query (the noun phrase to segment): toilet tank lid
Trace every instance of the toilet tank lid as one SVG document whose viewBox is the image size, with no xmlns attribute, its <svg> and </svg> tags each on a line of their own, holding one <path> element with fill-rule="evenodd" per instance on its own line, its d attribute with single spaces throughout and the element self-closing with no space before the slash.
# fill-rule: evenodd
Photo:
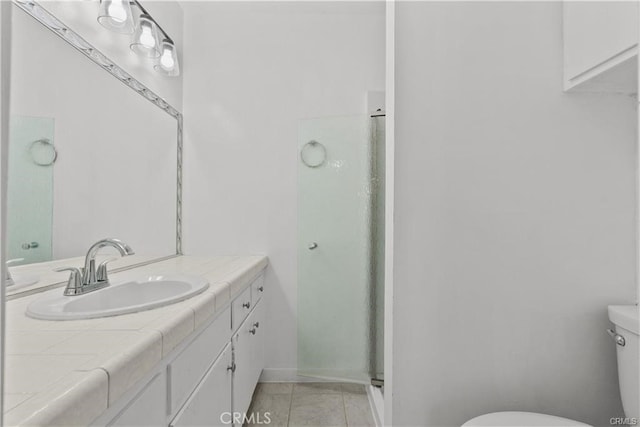
<svg viewBox="0 0 640 427">
<path fill-rule="evenodd" d="M 472 419 L 463 424 L 463 427 L 493 427 L 505 426 L 513 427 L 515 426 L 522 427 L 591 427 L 589 425 L 573 420 L 565 418 L 538 413 L 524 412 L 498 412 L 486 414 Z"/>
<path fill-rule="evenodd" d="M 608 308 L 608 312 L 609 320 L 616 325 L 636 334 L 640 334 L 640 328 L 639 309 L 637 305 L 610 305 Z"/>
</svg>

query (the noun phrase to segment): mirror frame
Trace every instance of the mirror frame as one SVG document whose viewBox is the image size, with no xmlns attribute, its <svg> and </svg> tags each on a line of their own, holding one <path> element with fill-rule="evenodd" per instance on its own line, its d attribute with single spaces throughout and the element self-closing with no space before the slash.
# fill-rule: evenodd
<svg viewBox="0 0 640 427">
<path fill-rule="evenodd" d="M 183 160 L 183 117 L 182 113 L 120 67 L 83 38 L 63 23 L 34 0 L 11 0 L 14 4 L 47 28 L 119 81 L 127 86 L 175 119 L 177 123 L 177 165 L 176 188 L 176 229 L 175 254 L 161 257 L 120 268 L 113 271 L 120 271 L 182 255 L 182 182 Z M 64 282 L 57 282 L 21 293 L 19 292 L 7 297 L 11 299 L 54 288 L 64 284 Z"/>
</svg>

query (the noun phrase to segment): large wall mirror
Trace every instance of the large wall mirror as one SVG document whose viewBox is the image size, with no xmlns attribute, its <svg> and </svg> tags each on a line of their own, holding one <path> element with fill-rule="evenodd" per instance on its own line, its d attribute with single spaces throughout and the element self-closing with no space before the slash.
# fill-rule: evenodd
<svg viewBox="0 0 640 427">
<path fill-rule="evenodd" d="M 48 26 L 42 9 L 29 10 L 29 6 L 13 4 L 12 9 L 12 40 L 10 124 L 6 245 L 14 284 L 6 288 L 10 296 L 25 295 L 63 282 L 67 273 L 53 273 L 53 269 L 62 265 L 80 266 L 85 253 L 91 244 L 105 237 L 119 238 L 131 246 L 137 255 L 116 260 L 113 267 L 117 269 L 174 255 L 180 251 L 179 205 L 180 195 L 179 183 L 181 148 L 180 114 L 138 83 L 122 76 L 123 71 L 117 67 L 96 63 L 91 57 L 99 54 L 71 32 Z"/>
</svg>

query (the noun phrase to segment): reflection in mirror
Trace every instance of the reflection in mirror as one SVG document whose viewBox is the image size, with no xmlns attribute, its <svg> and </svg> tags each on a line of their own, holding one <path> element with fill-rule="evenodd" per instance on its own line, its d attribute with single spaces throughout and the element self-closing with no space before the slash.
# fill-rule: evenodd
<svg viewBox="0 0 640 427">
<path fill-rule="evenodd" d="M 26 117 L 14 116 L 10 122 L 10 138 L 8 190 L 7 202 L 10 207 L 8 211 L 7 247 L 8 259 L 17 260 L 11 265 L 27 264 L 52 260 L 52 223 L 53 201 L 53 174 L 54 160 L 49 161 L 45 146 L 53 148 L 54 118 Z"/>
<path fill-rule="evenodd" d="M 137 255 L 118 259 L 113 265 L 118 268 L 176 254 L 177 148 L 178 125 L 176 119 L 104 70 L 17 6 L 12 5 L 11 109 L 7 234 L 8 259 L 14 259 L 11 270 L 15 284 L 7 288 L 9 294 L 29 291 L 65 281 L 65 273 L 53 273 L 52 269 L 61 266 L 81 266 L 83 257 L 90 245 L 105 237 L 120 238 L 135 248 Z"/>
</svg>

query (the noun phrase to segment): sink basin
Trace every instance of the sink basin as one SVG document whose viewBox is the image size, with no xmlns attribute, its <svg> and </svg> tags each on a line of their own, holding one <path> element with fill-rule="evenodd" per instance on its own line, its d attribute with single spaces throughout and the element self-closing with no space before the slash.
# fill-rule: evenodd
<svg viewBox="0 0 640 427">
<path fill-rule="evenodd" d="M 208 288 L 209 284 L 204 278 L 184 275 L 156 276 L 133 277 L 129 279 L 111 280 L 112 284 L 104 289 L 77 296 L 62 296 L 62 289 L 56 289 L 44 293 L 42 297 L 32 302 L 27 308 L 26 313 L 29 317 L 46 320 L 71 320 L 95 318 L 113 316 L 153 309 L 175 303 L 192 297 L 202 292 Z"/>
</svg>

